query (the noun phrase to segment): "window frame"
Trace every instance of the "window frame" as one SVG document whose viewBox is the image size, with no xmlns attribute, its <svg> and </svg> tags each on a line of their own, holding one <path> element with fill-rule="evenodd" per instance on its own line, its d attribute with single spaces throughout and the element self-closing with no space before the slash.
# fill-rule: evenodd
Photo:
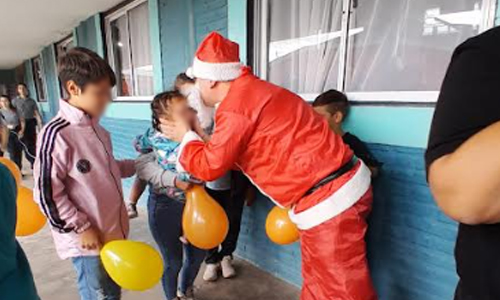
<svg viewBox="0 0 500 300">
<path fill-rule="evenodd" d="M 253 37 L 251 37 L 253 45 L 253 59 L 254 69 L 257 75 L 264 80 L 268 80 L 268 58 L 270 25 L 269 10 L 270 0 L 255 0 L 253 4 L 254 15 L 254 19 L 249 21 L 253 26 Z M 364 104 L 415 105 L 434 106 L 438 99 L 439 91 L 374 91 L 372 92 L 347 92 L 349 98 L 352 102 Z M 355 7 L 358 0 L 342 0 L 342 24 L 340 41 L 338 77 L 336 89 L 345 92 L 345 88 L 347 67 L 347 62 L 350 57 L 349 36 L 349 28 L 352 15 L 355 13 Z M 497 4 L 497 0 L 482 0 L 482 18 L 479 32 L 481 33 L 494 27 L 496 14 Z M 312 101 L 321 93 L 303 93 L 299 96 L 308 101 Z"/>
<path fill-rule="evenodd" d="M 36 101 L 41 103 L 45 103 L 48 102 L 47 91 L 47 85 L 44 70 L 43 64 L 43 60 L 41 55 L 37 55 L 31 59 L 33 78 L 33 80 L 35 88 L 36 96 Z M 37 77 L 37 73 L 35 67 L 35 61 L 38 61 L 37 65 L 39 66 L 41 86 L 42 89 L 45 97 L 41 98 L 39 94 L 39 87 Z"/>
<path fill-rule="evenodd" d="M 120 6 L 119 8 L 115 9 L 108 13 L 104 17 L 105 39 L 107 57 L 107 61 L 116 74 L 114 51 L 113 50 L 113 44 L 111 28 L 111 23 L 121 17 L 127 15 L 129 11 L 137 7 L 142 4 L 146 3 L 147 5 L 148 0 L 135 0 Z M 113 90 L 113 97 L 115 101 L 124 102 L 148 102 L 153 101 L 154 95 L 135 96 L 118 96 L 116 86 Z M 131 69 L 132 75 L 133 80 L 134 78 L 134 68 L 131 60 L 132 67 Z M 134 95 L 136 92 L 136 86 L 134 81 Z M 127 16 L 127 27 L 128 27 L 129 21 Z M 132 50 L 130 46 L 130 51 L 132 54 Z M 149 12 L 149 6 L 147 11 Z M 148 17 L 149 20 L 149 13 Z"/>
</svg>

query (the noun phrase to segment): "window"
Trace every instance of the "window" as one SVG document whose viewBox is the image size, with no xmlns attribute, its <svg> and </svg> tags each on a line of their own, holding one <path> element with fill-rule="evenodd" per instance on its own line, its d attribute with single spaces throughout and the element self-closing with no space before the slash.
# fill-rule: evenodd
<svg viewBox="0 0 500 300">
<path fill-rule="evenodd" d="M 34 58 L 33 57 L 32 62 L 33 74 L 35 86 L 36 91 L 38 100 L 39 102 L 43 102 L 47 101 L 46 94 L 46 88 L 45 81 L 42 64 L 41 58 L 42 57 L 38 56 Z"/>
<path fill-rule="evenodd" d="M 72 35 L 71 35 L 57 43 L 56 46 L 56 58 L 58 63 L 60 58 L 60 57 L 64 55 L 67 51 L 74 47 L 74 40 Z M 60 94 L 63 99 L 67 99 L 69 95 L 67 93 L 63 86 L 62 86 L 60 82 L 59 83 Z"/>
<path fill-rule="evenodd" d="M 435 102 L 453 51 L 458 44 L 493 25 L 496 0 L 294 0 L 256 0 L 255 36 L 256 70 L 261 77 L 301 94 L 308 100 L 312 100 L 318 93 L 333 88 L 347 92 L 353 100 L 374 101 Z"/>
<path fill-rule="evenodd" d="M 105 19 L 108 56 L 109 61 L 117 76 L 117 82 L 116 95 L 118 100 L 147 100 L 154 94 L 153 83 L 153 70 L 149 29 L 148 5 L 146 0 L 139 0 L 131 3 L 107 16 Z"/>
</svg>

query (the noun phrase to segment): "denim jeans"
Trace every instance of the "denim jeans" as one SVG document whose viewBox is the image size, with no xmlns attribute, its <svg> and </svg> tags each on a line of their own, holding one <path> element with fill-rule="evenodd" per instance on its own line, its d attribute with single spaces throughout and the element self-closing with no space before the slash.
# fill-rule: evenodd
<svg viewBox="0 0 500 300">
<path fill-rule="evenodd" d="M 162 254 L 165 266 L 162 282 L 165 295 L 167 300 L 175 299 L 177 290 L 180 290 L 183 294 L 192 286 L 205 256 L 205 251 L 190 245 L 183 244 L 179 239 L 182 235 L 182 215 L 184 207 L 184 203 L 171 199 L 164 195 L 155 194 L 152 190 L 148 201 L 148 206 L 149 224 L 151 232 Z"/>
<path fill-rule="evenodd" d="M 82 256 L 73 258 L 72 261 L 77 274 L 77 280 L 79 292 L 81 300 L 119 300 L 121 297 L 121 289 L 108 275 L 103 266 L 99 256 Z"/>
</svg>

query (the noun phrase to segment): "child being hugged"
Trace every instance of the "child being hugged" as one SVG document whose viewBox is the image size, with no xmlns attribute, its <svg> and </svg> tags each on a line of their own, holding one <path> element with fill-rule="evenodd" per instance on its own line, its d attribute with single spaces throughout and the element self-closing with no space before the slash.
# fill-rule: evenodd
<svg viewBox="0 0 500 300">
<path fill-rule="evenodd" d="M 152 116 L 152 127 L 147 129 L 145 133 L 136 137 L 134 141 L 134 147 L 138 153 L 143 154 L 154 152 L 157 158 L 157 163 L 169 172 L 177 173 L 176 166 L 177 159 L 180 143 L 170 140 L 163 135 L 160 130 L 160 119 L 164 119 L 174 121 L 181 119 L 188 120 L 192 123 L 198 124 L 199 131 L 203 131 L 197 120 L 195 112 L 189 107 L 187 99 L 183 95 L 176 91 L 166 91 L 155 96 L 151 104 Z M 182 201 L 186 200 L 184 190 L 188 189 L 191 184 L 203 184 L 200 180 L 192 177 L 187 173 L 178 173 L 175 179 L 175 186 L 165 187 L 156 192 L 165 195 L 172 199 Z M 129 217 L 133 218 L 137 216 L 136 205 L 148 183 L 136 177 L 130 194 L 128 210 Z"/>
<path fill-rule="evenodd" d="M 182 235 L 182 214 L 184 209 L 185 191 L 193 184 L 202 184 L 202 182 L 186 173 L 179 173 L 176 169 L 176 164 L 181 144 L 165 137 L 160 130 L 160 120 L 173 121 L 183 120 L 190 123 L 200 136 L 205 136 L 195 112 L 189 106 L 186 97 L 176 91 L 169 91 L 157 94 L 151 104 L 152 114 L 152 126 L 144 134 L 137 137 L 135 141 L 135 149 L 142 154 L 153 152 L 158 164 L 166 171 L 176 178 L 168 183 L 161 184 L 162 188 L 152 188 L 148 202 L 148 215 L 150 229 L 163 257 L 166 267 L 162 279 L 162 283 L 166 299 L 194 299 L 193 292 L 193 284 L 205 256 L 205 251 L 196 248 L 188 243 Z M 147 183 L 137 178 L 131 192 L 131 206 L 135 208 L 135 204 L 144 190 Z"/>
<path fill-rule="evenodd" d="M 90 50 L 78 47 L 70 50 L 60 59 L 58 66 L 59 79 L 70 98 L 59 101 L 59 112 L 43 129 L 38 140 L 38 151 L 34 170 L 35 198 L 50 223 L 56 248 L 61 259 L 72 259 L 77 275 L 79 293 L 82 300 L 95 299 L 121 299 L 121 290 L 113 281 L 104 269 L 99 256 L 100 247 L 111 240 L 127 239 L 129 226 L 120 179 L 131 176 L 135 173 L 134 160 L 118 161 L 114 159 L 109 132 L 99 125 L 99 121 L 111 99 L 111 89 L 116 83 L 115 75 L 107 62 Z"/>
</svg>

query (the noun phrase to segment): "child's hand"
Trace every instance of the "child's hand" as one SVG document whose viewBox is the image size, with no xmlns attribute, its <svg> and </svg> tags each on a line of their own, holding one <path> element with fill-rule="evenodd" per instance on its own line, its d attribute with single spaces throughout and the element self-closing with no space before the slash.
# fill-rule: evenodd
<svg viewBox="0 0 500 300">
<path fill-rule="evenodd" d="M 172 121 L 164 119 L 160 119 L 160 124 L 161 122 L 160 128 L 163 135 L 167 137 L 167 138 L 177 142 L 182 142 L 184 136 L 187 132 L 191 130 L 190 124 L 186 120 L 180 119 L 176 121 Z"/>
<path fill-rule="evenodd" d="M 189 189 L 192 185 L 192 183 L 180 180 L 176 178 L 175 181 L 175 183 L 176 187 L 180 189 L 185 191 L 185 190 Z"/>
<path fill-rule="evenodd" d="M 100 250 L 101 246 L 101 244 L 98 232 L 92 227 L 81 233 L 81 245 L 82 249 L 89 250 Z"/>
</svg>

